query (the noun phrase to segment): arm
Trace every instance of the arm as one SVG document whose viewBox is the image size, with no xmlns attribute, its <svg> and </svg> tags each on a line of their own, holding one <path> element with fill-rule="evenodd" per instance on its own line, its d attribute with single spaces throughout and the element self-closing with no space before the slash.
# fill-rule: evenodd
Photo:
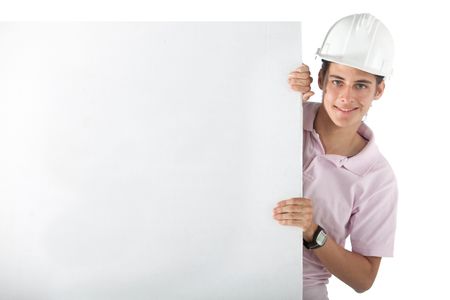
<svg viewBox="0 0 450 300">
<path fill-rule="evenodd" d="M 312 250 L 323 264 L 330 272 L 359 293 L 366 291 L 371 287 L 376 277 L 379 267 L 381 261 L 381 257 L 372 257 L 364 256 L 354 252 L 349 251 L 340 246 L 332 239 L 329 236 L 325 245 L 320 248 Z M 311 199 L 301 198 L 292 198 L 292 199 L 281 201 L 274 210 L 274 217 L 281 225 L 296 226 L 305 228 L 304 235 L 305 240 L 312 240 L 312 237 L 317 227 L 312 221 L 313 211 Z"/>
<path fill-rule="evenodd" d="M 328 236 L 326 243 L 322 247 L 312 250 L 313 252 L 330 272 L 355 290 L 356 292 L 361 293 L 366 291 L 371 287 L 375 280 L 379 267 L 381 261 L 381 257 L 374 257 L 366 256 L 353 252 L 347 250 L 339 245 L 332 239 Z M 304 238 L 309 241 L 312 240 L 312 236 L 318 225 L 312 224 L 309 230 L 304 232 Z"/>
</svg>

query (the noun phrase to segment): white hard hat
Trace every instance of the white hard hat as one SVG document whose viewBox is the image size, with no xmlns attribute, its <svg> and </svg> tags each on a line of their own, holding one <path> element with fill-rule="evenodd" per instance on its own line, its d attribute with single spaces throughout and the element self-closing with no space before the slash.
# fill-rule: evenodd
<svg viewBox="0 0 450 300">
<path fill-rule="evenodd" d="M 394 46 L 393 39 L 388 29 L 380 21 L 370 14 L 356 14 L 342 18 L 333 25 L 328 32 L 324 40 L 322 47 L 318 49 L 317 53 L 322 59 L 356 68 L 375 75 L 386 76 L 391 75 L 394 55 Z"/>
</svg>

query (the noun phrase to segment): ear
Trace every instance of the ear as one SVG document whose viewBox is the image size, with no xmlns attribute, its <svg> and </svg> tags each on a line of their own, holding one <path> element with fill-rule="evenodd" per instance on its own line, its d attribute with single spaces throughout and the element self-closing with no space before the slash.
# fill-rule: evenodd
<svg viewBox="0 0 450 300">
<path fill-rule="evenodd" d="M 374 100 L 378 100 L 383 95 L 385 87 L 385 83 L 384 79 L 381 83 L 376 86 L 376 90 L 375 93 Z"/>
<path fill-rule="evenodd" d="M 318 84 L 319 88 L 323 91 L 324 77 L 325 74 L 324 73 L 322 69 L 321 69 L 318 74 Z"/>
</svg>

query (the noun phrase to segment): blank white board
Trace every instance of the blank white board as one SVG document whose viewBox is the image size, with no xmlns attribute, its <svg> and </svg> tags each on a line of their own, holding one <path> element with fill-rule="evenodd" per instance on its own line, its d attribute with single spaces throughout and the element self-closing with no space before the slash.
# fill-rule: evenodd
<svg viewBox="0 0 450 300">
<path fill-rule="evenodd" d="M 2 23 L 0 30 L 0 299 L 109 299 L 300 299 L 302 284 L 301 234 L 299 229 L 280 225 L 272 219 L 272 210 L 278 201 L 301 195 L 301 104 L 298 95 L 288 89 L 287 74 L 300 63 L 300 23 Z"/>
</svg>

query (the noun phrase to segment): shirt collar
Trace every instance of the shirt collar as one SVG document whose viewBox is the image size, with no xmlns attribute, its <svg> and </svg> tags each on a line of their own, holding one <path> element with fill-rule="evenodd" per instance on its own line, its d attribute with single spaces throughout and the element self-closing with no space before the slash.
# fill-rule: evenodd
<svg viewBox="0 0 450 300">
<path fill-rule="evenodd" d="M 329 154 L 323 154 L 323 156 L 337 167 L 342 167 L 359 176 L 364 176 L 371 168 L 376 161 L 376 157 L 380 154 L 375 143 L 375 138 L 371 129 L 363 122 L 362 122 L 357 132 L 368 141 L 367 145 L 357 155 L 350 157 L 346 157 L 341 155 Z M 317 136 L 318 142 L 321 146 L 320 138 L 314 129 L 314 121 L 321 103 L 307 102 L 303 106 L 304 113 L 303 114 L 303 129 L 310 132 L 315 136 Z"/>
</svg>

